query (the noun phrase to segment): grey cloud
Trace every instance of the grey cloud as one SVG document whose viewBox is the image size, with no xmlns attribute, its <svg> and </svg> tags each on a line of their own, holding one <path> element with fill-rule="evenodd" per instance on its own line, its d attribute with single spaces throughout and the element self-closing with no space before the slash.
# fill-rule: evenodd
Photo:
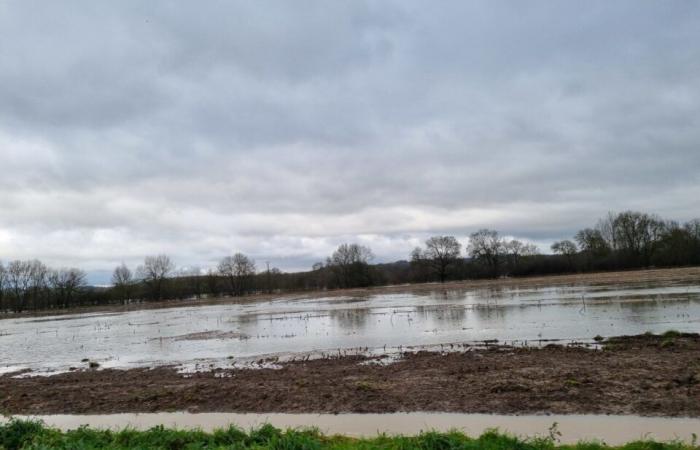
<svg viewBox="0 0 700 450">
<path fill-rule="evenodd" d="M 122 260 L 134 264 L 146 253 L 169 251 L 181 265 L 210 265 L 223 253 L 242 250 L 290 269 L 304 268 L 344 240 L 359 240 L 373 247 L 380 261 L 400 257 L 432 232 L 450 232 L 462 237 L 485 225 L 542 244 L 571 234 L 611 209 L 639 208 L 682 220 L 698 216 L 700 117 L 700 7 L 691 2 L 448 2 L 437 5 L 420 2 L 212 2 L 188 5 L 159 2 L 27 2 L 1 3 L 0 9 L 0 259 L 41 256 L 58 264 L 80 264 L 97 273 Z"/>
</svg>

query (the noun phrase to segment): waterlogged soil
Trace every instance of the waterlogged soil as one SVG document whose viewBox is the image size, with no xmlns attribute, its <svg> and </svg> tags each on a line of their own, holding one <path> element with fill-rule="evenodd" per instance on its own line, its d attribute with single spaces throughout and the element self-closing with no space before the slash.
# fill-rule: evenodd
<svg viewBox="0 0 700 450">
<path fill-rule="evenodd" d="M 170 302 L 163 308 L 83 312 L 54 316 L 8 316 L 0 321 L 0 374 L 30 369 L 34 375 L 49 375 L 97 364 L 102 368 L 123 369 L 175 366 L 191 371 L 202 367 L 227 369 L 248 365 L 262 358 L 282 361 L 334 353 L 376 355 L 421 350 L 439 350 L 444 346 L 461 346 L 495 339 L 519 345 L 551 342 L 590 341 L 594 336 L 635 335 L 648 331 L 659 333 L 672 329 L 687 332 L 700 332 L 700 267 L 593 274 L 388 287 L 384 288 L 248 298 L 242 303 L 239 299 L 205 300 L 201 302 Z"/>
<path fill-rule="evenodd" d="M 368 364 L 373 358 L 356 356 L 281 363 L 278 369 L 226 369 L 183 375 L 174 368 L 82 370 L 45 377 L 16 378 L 9 374 L 0 377 L 0 410 L 14 414 L 68 414 L 174 411 L 209 412 L 374 413 L 408 411 L 428 411 L 512 414 L 550 413 L 555 414 L 634 414 L 652 416 L 700 416 L 700 335 L 683 334 L 674 336 L 643 335 L 608 339 L 599 349 L 551 345 L 541 348 L 513 348 L 497 346 L 442 353 L 428 352 L 408 353 L 392 364 Z"/>
</svg>

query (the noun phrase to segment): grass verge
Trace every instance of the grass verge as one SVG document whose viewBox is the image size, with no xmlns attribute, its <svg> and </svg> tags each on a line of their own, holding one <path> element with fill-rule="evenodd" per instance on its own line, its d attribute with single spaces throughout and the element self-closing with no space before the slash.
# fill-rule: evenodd
<svg viewBox="0 0 700 450">
<path fill-rule="evenodd" d="M 276 449 L 283 450 L 302 449 L 306 450 L 325 449 L 402 449 L 441 450 L 454 449 L 477 450 L 552 450 L 556 449 L 587 450 L 605 449 L 638 450 L 700 450 L 696 443 L 639 441 L 616 447 L 609 447 L 602 443 L 584 442 L 573 445 L 558 445 L 556 428 L 551 429 L 548 437 L 521 439 L 501 433 L 495 430 L 486 432 L 477 438 L 471 438 L 459 432 L 427 432 L 411 437 L 381 435 L 376 437 L 359 439 L 341 436 L 326 436 L 314 429 L 282 431 L 268 424 L 247 433 L 235 427 L 219 430 L 209 433 L 197 430 L 176 430 L 158 426 L 145 431 L 126 429 L 119 431 L 100 430 L 84 427 L 65 432 L 45 426 L 41 422 L 12 420 L 0 426 L 0 450 L 30 449 L 166 449 L 170 450 L 219 449 Z"/>
</svg>

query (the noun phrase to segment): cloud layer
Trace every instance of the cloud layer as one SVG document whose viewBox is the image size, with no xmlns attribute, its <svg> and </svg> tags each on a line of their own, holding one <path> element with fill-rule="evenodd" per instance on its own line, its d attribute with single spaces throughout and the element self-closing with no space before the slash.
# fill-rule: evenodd
<svg viewBox="0 0 700 450">
<path fill-rule="evenodd" d="M 2 2 L 0 10 L 0 259 L 39 257 L 54 265 L 79 265 L 98 275 L 122 261 L 135 265 L 146 254 L 167 252 L 181 265 L 211 266 L 222 256 L 239 250 L 287 270 L 307 268 L 343 241 L 358 241 L 372 246 L 380 261 L 405 258 L 409 250 L 431 233 L 451 233 L 463 238 L 481 226 L 543 244 L 569 235 L 611 210 L 640 209 L 683 220 L 700 215 L 700 5 L 694 2 L 512 2 L 312 1 L 286 1 L 182 3 L 162 2 Z"/>
</svg>

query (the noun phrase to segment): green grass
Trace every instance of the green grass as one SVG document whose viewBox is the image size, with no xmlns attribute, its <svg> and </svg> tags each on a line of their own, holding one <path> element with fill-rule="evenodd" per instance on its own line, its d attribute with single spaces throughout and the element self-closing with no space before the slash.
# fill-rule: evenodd
<svg viewBox="0 0 700 450">
<path fill-rule="evenodd" d="M 574 445 L 559 445 L 557 441 L 558 433 L 553 425 L 548 437 L 523 440 L 494 431 L 487 432 L 477 438 L 471 438 L 459 432 L 426 432 L 414 437 L 390 436 L 382 435 L 373 438 L 357 439 L 340 436 L 326 436 L 313 429 L 281 431 L 268 424 L 247 433 L 234 427 L 208 433 L 196 430 L 172 430 L 161 426 L 142 431 L 127 429 L 120 431 L 97 430 L 85 427 L 65 432 L 45 426 L 39 422 L 12 420 L 0 427 L 0 449 L 6 450 L 25 449 L 71 449 L 77 450 L 100 449 L 244 449 L 306 450 L 325 449 L 368 449 L 407 450 L 411 449 L 432 450 L 464 449 L 469 450 L 550 450 L 556 449 L 587 450 L 605 449 L 644 450 L 700 450 L 695 444 L 687 445 L 679 442 L 659 443 L 648 441 L 633 442 L 620 447 L 610 447 L 597 443 L 581 443 Z"/>
</svg>

